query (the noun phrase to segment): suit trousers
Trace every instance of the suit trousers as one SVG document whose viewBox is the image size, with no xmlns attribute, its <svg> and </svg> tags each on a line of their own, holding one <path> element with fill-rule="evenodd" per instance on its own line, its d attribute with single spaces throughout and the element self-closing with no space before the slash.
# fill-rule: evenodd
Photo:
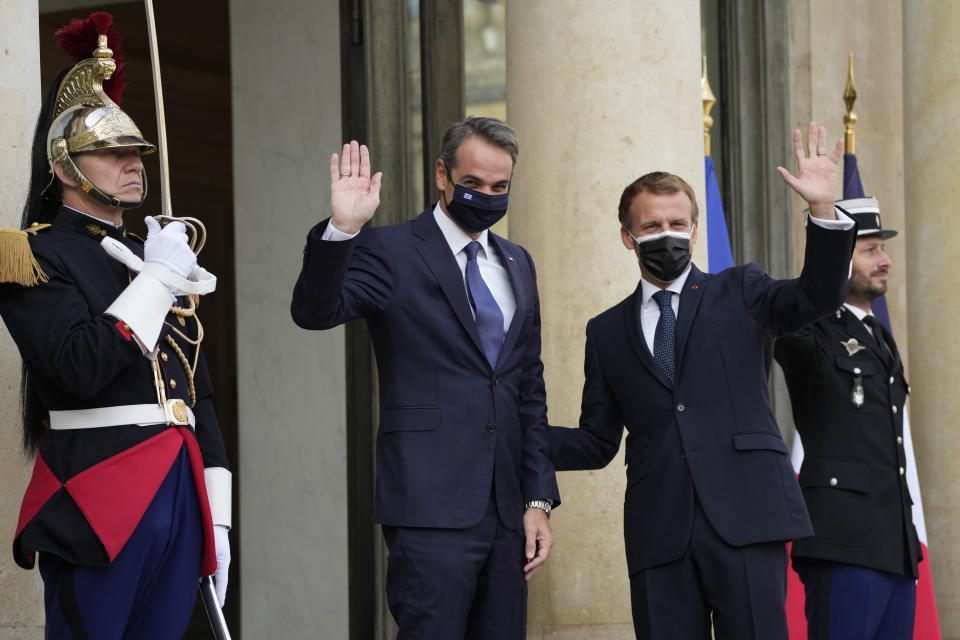
<svg viewBox="0 0 960 640">
<path fill-rule="evenodd" d="M 418 528 L 382 526 L 389 553 L 386 582 L 388 606 L 399 627 L 397 640 L 521 640 L 525 639 L 527 586 L 523 573 L 525 558 L 525 541 L 523 529 L 506 529 L 498 514 L 495 495 L 491 493 L 487 510 L 478 524 L 464 529 Z"/>
<path fill-rule="evenodd" d="M 630 578 L 633 619 L 637 640 L 789 640 L 785 611 L 787 556 L 785 542 L 769 542 L 736 547 L 727 544 L 711 526 L 696 498 L 691 537 L 683 556 L 678 560 L 637 572 Z"/>
<path fill-rule="evenodd" d="M 39 552 L 39 569 L 43 579 L 46 616 L 46 639 L 51 640 L 163 640 L 182 637 L 190 620 L 196 597 L 204 538 L 200 507 L 186 448 L 182 449 L 133 533 L 111 564 L 97 567 L 74 565 L 55 555 Z"/>
<path fill-rule="evenodd" d="M 808 623 L 808 640 L 911 640 L 913 636 L 916 601 L 916 584 L 914 578 L 852 565 L 799 558 L 793 563 L 805 588 L 805 612 Z"/>
</svg>

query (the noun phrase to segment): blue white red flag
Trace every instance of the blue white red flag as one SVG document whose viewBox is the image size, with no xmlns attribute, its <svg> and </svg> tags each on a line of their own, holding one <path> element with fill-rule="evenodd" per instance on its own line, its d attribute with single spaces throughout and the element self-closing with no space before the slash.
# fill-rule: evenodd
<svg viewBox="0 0 960 640">
<path fill-rule="evenodd" d="M 708 261 L 708 269 L 710 273 L 717 273 L 733 265 L 732 252 L 720 193 L 711 156 L 705 156 L 706 210 Z"/>
</svg>

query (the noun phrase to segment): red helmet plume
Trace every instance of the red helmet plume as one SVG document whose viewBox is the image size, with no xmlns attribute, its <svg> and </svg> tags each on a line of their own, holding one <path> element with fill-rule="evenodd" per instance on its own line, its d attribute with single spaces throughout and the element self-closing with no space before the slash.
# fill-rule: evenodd
<svg viewBox="0 0 960 640">
<path fill-rule="evenodd" d="M 85 19 L 72 19 L 69 24 L 62 27 L 55 33 L 59 48 L 75 62 L 92 57 L 93 51 L 97 48 L 99 35 L 107 35 L 108 47 L 112 50 L 116 68 L 110 79 L 103 83 L 104 92 L 117 104 L 121 104 L 123 91 L 127 85 L 124 76 L 124 61 L 125 55 L 121 48 L 122 42 L 118 32 L 113 25 L 113 16 L 106 12 L 95 12 Z"/>
</svg>

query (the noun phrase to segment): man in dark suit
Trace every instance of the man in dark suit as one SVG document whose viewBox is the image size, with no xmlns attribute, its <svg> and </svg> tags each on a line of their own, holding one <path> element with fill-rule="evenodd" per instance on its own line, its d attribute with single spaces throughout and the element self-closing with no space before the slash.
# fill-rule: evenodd
<svg viewBox="0 0 960 640">
<path fill-rule="evenodd" d="M 633 295 L 588 322 L 586 331 L 585 380 L 580 428 L 551 427 L 548 432 L 550 455 L 558 470 L 603 468 L 618 451 L 624 426 L 628 430 L 624 530 L 635 631 L 638 638 L 710 639 L 711 618 L 717 640 L 786 639 L 785 598 L 786 555 L 784 541 L 811 533 L 811 526 L 770 405 L 767 386 L 774 337 L 793 331 L 833 310 L 842 301 L 853 240 L 853 221 L 835 214 L 833 196 L 841 143 L 828 154 L 823 130 L 810 123 L 808 157 L 799 130 L 793 134 L 799 172 L 796 177 L 779 167 L 782 178 L 811 205 L 804 272 L 798 280 L 773 280 L 753 263 L 710 275 L 689 264 L 691 247 L 696 239 L 697 207 L 693 190 L 681 178 L 664 172 L 649 173 L 625 188 L 619 210 L 623 245 L 638 255 L 642 279 Z"/>
<path fill-rule="evenodd" d="M 341 163 L 331 157 L 331 217 L 309 231 L 302 272 L 296 285 L 291 311 L 298 326 L 322 330 L 362 316 L 367 320 L 377 356 L 381 413 L 377 444 L 377 484 L 373 518 L 382 525 L 389 552 L 387 587 L 388 604 L 399 626 L 399 638 L 524 638 L 526 622 L 526 581 L 546 560 L 552 541 L 547 515 L 559 502 L 553 465 L 547 456 L 545 394 L 540 355 L 539 301 L 532 258 L 523 248 L 487 231 L 504 214 L 518 145 L 512 129 L 491 118 L 469 118 L 448 128 L 436 166 L 436 183 L 442 197 L 435 207 L 400 225 L 361 229 L 378 206 L 381 174 L 370 177 L 369 153 L 355 142 L 344 145 Z"/>
<path fill-rule="evenodd" d="M 913 638 L 916 592 L 917 564 L 923 556 L 911 515 L 911 501 L 905 475 L 906 458 L 903 443 L 903 412 L 909 388 L 894 338 L 870 311 L 873 301 L 885 294 L 890 263 L 883 244 L 897 232 L 882 228 L 876 198 L 859 198 L 838 202 L 859 224 L 846 302 L 835 313 L 776 342 L 774 355 L 783 368 L 790 393 L 796 425 L 801 435 L 805 453 L 799 480 L 814 528 L 814 535 L 794 541 L 793 562 L 805 586 L 809 639 L 875 640 Z"/>
</svg>

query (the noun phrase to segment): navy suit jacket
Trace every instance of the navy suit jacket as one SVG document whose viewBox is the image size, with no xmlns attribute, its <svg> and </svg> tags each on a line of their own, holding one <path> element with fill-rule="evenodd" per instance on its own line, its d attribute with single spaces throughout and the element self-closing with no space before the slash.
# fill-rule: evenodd
<svg viewBox="0 0 960 640">
<path fill-rule="evenodd" d="M 379 377 L 380 424 L 377 436 L 377 475 L 374 520 L 383 524 L 410 527 L 464 528 L 481 521 L 495 487 L 498 510 L 506 527 L 520 528 L 525 501 L 544 498 L 559 501 L 554 469 L 547 455 L 545 391 L 540 356 L 540 312 L 533 261 L 523 248 L 491 233 L 489 239 L 508 272 L 517 306 L 495 368 L 485 358 L 465 290 L 463 275 L 430 209 L 404 224 L 367 228 L 352 240 L 331 242 L 320 240 L 328 220 L 313 228 L 308 236 L 302 271 L 295 287 L 291 311 L 295 323 L 306 329 L 326 329 L 355 318 L 366 317 L 375 350 Z"/>
<path fill-rule="evenodd" d="M 693 265 L 681 293 L 676 332 L 676 387 L 669 386 L 643 339 L 639 316 L 640 287 L 624 301 L 589 321 L 586 331 L 585 379 L 579 428 L 550 427 L 548 435 L 551 456 L 558 470 L 599 468 L 606 465 L 618 451 L 624 426 L 628 431 L 626 446 L 627 481 L 624 509 L 624 530 L 629 573 L 675 560 L 683 554 L 689 541 L 696 496 L 712 526 L 727 543 L 737 546 L 766 541 L 787 540 L 811 534 L 811 523 L 770 405 L 768 383 L 774 339 L 834 311 L 843 300 L 855 231 L 830 231 L 809 224 L 804 272 L 795 280 L 773 280 L 754 264 L 727 269 L 716 275 L 704 274 Z"/>
</svg>

